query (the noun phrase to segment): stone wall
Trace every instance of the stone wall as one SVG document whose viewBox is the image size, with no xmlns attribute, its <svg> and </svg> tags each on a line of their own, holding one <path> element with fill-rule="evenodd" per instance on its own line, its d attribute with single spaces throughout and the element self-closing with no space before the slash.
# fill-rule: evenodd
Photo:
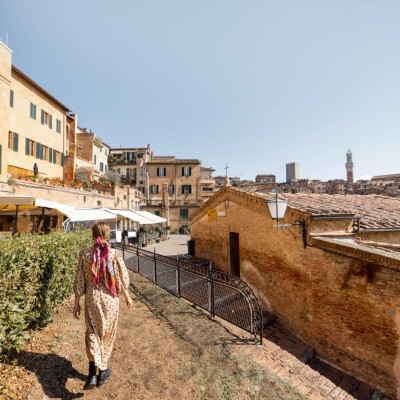
<svg viewBox="0 0 400 400">
<path fill-rule="evenodd" d="M 78 208 L 102 207 L 111 208 L 120 208 L 116 204 L 116 199 L 115 195 L 103 193 L 99 190 L 94 196 L 91 191 L 72 189 L 72 188 L 49 185 L 39 183 L 31 182 L 16 181 L 13 186 L 4 184 L 0 185 L 0 196 L 2 191 L 9 194 L 24 195 L 66 204 Z"/>
<path fill-rule="evenodd" d="M 311 345 L 320 357 L 375 385 L 392 397 L 400 396 L 399 386 L 400 378 L 400 260 L 392 260 L 392 266 L 384 262 L 370 262 L 314 247 L 311 238 L 308 247 L 304 249 L 302 240 L 296 227 L 283 230 L 276 230 L 263 201 L 240 194 L 230 196 L 228 208 L 221 197 L 219 202 L 210 203 L 210 208 L 225 212 L 226 217 L 218 217 L 216 221 L 208 221 L 207 214 L 198 213 L 192 219 L 191 236 L 195 241 L 195 256 L 211 260 L 218 266 L 230 272 L 230 255 L 229 232 L 239 233 L 240 253 L 240 276 L 254 289 L 264 309 L 272 310 L 285 325 Z M 293 220 L 304 218 L 304 214 L 291 210 Z M 332 228 L 332 221 L 318 221 L 318 228 L 322 230 L 324 222 Z M 306 220 L 310 228 L 313 222 Z"/>
</svg>

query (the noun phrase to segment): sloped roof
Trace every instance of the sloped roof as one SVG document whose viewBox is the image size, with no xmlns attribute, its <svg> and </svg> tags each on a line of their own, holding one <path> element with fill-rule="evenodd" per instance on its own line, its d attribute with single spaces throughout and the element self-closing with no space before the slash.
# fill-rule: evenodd
<svg viewBox="0 0 400 400">
<path fill-rule="evenodd" d="M 305 193 L 288 194 L 284 193 L 280 193 L 279 198 L 285 199 L 289 200 L 289 208 L 295 209 L 313 216 L 355 216 L 360 217 L 360 229 L 400 229 L 400 198 L 377 195 L 336 195 Z M 193 217 L 199 213 L 204 212 L 218 202 L 223 200 L 225 195 L 229 196 L 229 192 L 250 198 L 257 198 L 266 201 L 275 200 L 275 193 L 268 193 L 250 192 L 234 187 L 225 187 L 204 203 L 192 216 Z"/>
<path fill-rule="evenodd" d="M 154 157 L 152 161 L 147 162 L 147 164 L 159 164 L 163 163 L 174 164 L 201 164 L 200 160 L 196 159 L 178 159 L 171 157 L 165 157 L 157 156 L 159 157 Z"/>
<path fill-rule="evenodd" d="M 21 77 L 28 82 L 43 94 L 47 97 L 53 101 L 67 112 L 71 112 L 71 110 L 43 88 L 34 81 L 28 76 L 16 67 L 16 66 L 12 65 L 12 71 Z"/>
<path fill-rule="evenodd" d="M 289 200 L 289 207 L 295 209 L 302 211 L 314 216 L 322 215 L 328 216 L 352 214 L 361 217 L 360 224 L 360 228 L 366 229 L 377 228 L 400 228 L 400 199 L 386 196 L 374 195 L 336 195 L 305 193 L 297 193 L 295 194 L 279 194 L 279 198 L 285 198 Z M 267 194 L 268 198 L 274 198 L 274 194 Z M 263 196 L 261 193 L 257 195 Z"/>
</svg>

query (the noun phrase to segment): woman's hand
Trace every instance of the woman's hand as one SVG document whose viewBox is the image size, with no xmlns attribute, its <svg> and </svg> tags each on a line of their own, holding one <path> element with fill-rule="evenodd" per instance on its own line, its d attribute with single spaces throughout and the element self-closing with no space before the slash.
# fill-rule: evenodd
<svg viewBox="0 0 400 400">
<path fill-rule="evenodd" d="M 133 304 L 132 298 L 130 296 L 128 292 L 125 292 L 124 295 L 126 304 L 128 308 L 131 308 Z"/>
<path fill-rule="evenodd" d="M 80 303 L 75 303 L 74 306 L 73 314 L 74 318 L 78 319 L 80 318 L 81 308 Z"/>
</svg>

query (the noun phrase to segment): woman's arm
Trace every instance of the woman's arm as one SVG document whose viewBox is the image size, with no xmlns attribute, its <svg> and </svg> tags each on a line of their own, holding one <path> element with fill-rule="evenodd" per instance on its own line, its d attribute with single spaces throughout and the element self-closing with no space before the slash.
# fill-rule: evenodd
<svg viewBox="0 0 400 400">
<path fill-rule="evenodd" d="M 78 262 L 75 280 L 74 286 L 75 298 L 74 308 L 73 312 L 73 316 L 78 319 L 79 319 L 81 311 L 80 300 L 81 296 L 84 295 L 85 291 L 85 280 L 83 268 L 83 251 L 82 249 L 79 253 Z"/>
<path fill-rule="evenodd" d="M 119 289 L 123 294 L 128 308 L 132 307 L 133 303 L 132 299 L 129 293 L 129 287 L 130 281 L 128 271 L 122 258 L 122 257 L 118 251 L 116 251 L 116 257 L 119 279 Z"/>
</svg>

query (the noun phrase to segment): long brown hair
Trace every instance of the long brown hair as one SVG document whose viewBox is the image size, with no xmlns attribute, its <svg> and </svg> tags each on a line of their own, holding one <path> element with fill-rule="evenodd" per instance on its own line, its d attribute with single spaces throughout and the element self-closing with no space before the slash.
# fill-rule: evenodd
<svg viewBox="0 0 400 400">
<path fill-rule="evenodd" d="M 110 226 L 105 222 L 101 221 L 94 224 L 92 228 L 92 233 L 93 239 L 97 239 L 99 237 L 107 242 L 110 238 Z"/>
</svg>

